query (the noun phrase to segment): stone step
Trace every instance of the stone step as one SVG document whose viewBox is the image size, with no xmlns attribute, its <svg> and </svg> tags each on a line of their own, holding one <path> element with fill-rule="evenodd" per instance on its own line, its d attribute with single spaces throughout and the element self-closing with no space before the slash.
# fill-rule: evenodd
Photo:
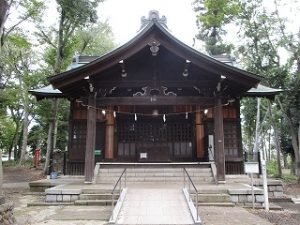
<svg viewBox="0 0 300 225">
<path fill-rule="evenodd" d="M 111 206 L 112 202 L 111 198 L 110 200 L 77 200 L 73 203 L 76 205 L 83 205 L 98 206 Z M 114 205 L 117 201 L 117 200 L 116 198 L 114 201 Z"/>
<path fill-rule="evenodd" d="M 201 206 L 209 206 L 224 207 L 234 207 L 235 205 L 234 203 L 228 202 L 211 202 L 207 203 L 198 203 L 198 207 Z"/>
<path fill-rule="evenodd" d="M 86 189 L 82 189 L 82 193 L 80 194 L 109 194 L 107 195 L 111 194 L 112 188 L 110 189 L 94 188 L 90 189 L 88 188 L 84 188 Z"/>
<path fill-rule="evenodd" d="M 179 182 L 183 182 L 183 177 L 170 177 L 158 176 L 156 177 L 127 177 L 127 182 L 138 182 L 147 181 L 151 182 L 155 181 L 159 182 L 160 181 Z M 201 182 L 209 182 L 207 183 L 213 182 L 214 179 L 211 177 L 196 177 L 191 179 L 196 183 Z M 113 183 L 117 180 L 109 177 L 101 177 L 97 179 L 97 183 Z M 124 180 L 121 181 L 124 182 Z"/>
<path fill-rule="evenodd" d="M 79 200 L 111 200 L 112 198 L 112 194 L 108 194 L 107 192 L 107 194 L 103 193 L 104 194 L 99 193 L 97 194 L 82 194 L 79 196 Z M 119 194 L 115 194 L 114 197 L 114 199 L 118 199 L 119 198 Z"/>
<path fill-rule="evenodd" d="M 230 196 L 227 194 L 198 194 L 198 203 L 230 203 Z M 191 194 L 191 197 L 195 203 L 196 200 L 196 196 L 195 194 Z"/>
<path fill-rule="evenodd" d="M 126 172 L 126 176 L 128 177 L 147 176 L 162 176 L 162 175 L 167 177 L 174 176 L 178 176 L 183 177 L 183 173 L 171 172 L 130 172 Z M 207 176 L 212 176 L 212 175 L 211 171 L 203 173 L 201 172 L 189 173 L 190 177 Z M 103 176 L 112 177 L 118 177 L 121 175 L 118 173 L 104 173 L 102 172 L 97 175 L 101 177 Z"/>
<path fill-rule="evenodd" d="M 27 207 L 43 206 L 65 206 L 74 205 L 74 202 L 47 202 L 40 200 L 42 201 L 35 201 L 28 203 L 27 202 Z"/>
<path fill-rule="evenodd" d="M 149 173 L 158 172 L 170 172 L 183 173 L 183 172 L 182 168 L 127 168 L 126 171 L 128 173 L 136 173 L 134 172 L 142 173 L 146 173 L 151 172 Z M 204 173 L 209 172 L 212 170 L 209 168 L 188 168 L 187 171 L 189 173 L 193 173 L 200 172 Z M 103 168 L 100 168 L 100 172 L 107 173 L 116 173 L 120 174 L 122 173 L 124 169 L 122 169 L 116 168 L 118 169 L 112 168 L 107 169 Z"/>
</svg>

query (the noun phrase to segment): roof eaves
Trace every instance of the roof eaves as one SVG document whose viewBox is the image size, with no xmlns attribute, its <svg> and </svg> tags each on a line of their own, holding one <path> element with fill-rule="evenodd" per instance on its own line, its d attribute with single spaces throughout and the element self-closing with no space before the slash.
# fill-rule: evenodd
<svg viewBox="0 0 300 225">
<path fill-rule="evenodd" d="M 166 35 L 170 38 L 174 40 L 177 44 L 199 56 L 203 59 L 207 61 L 209 63 L 211 63 L 215 65 L 220 66 L 223 68 L 226 68 L 230 72 L 234 72 L 242 74 L 257 80 L 257 84 L 264 78 L 260 75 L 254 74 L 252 73 L 238 68 L 219 61 L 209 56 L 204 54 L 193 48 L 184 43 L 171 34 L 167 29 L 157 22 L 154 22 L 157 27 Z"/>
<path fill-rule="evenodd" d="M 98 58 L 94 60 L 89 63 L 73 69 L 51 76 L 47 77 L 48 81 L 54 85 L 55 87 L 55 81 L 58 80 L 68 77 L 71 73 L 73 77 L 75 72 L 76 75 L 75 76 L 78 74 L 83 72 L 88 68 L 93 66 L 99 62 L 109 58 L 117 53 L 127 49 L 128 48 L 134 43 L 142 36 L 152 28 L 154 24 L 155 23 L 151 22 L 150 23 L 138 32 L 137 35 L 126 43 L 109 52 Z"/>
</svg>

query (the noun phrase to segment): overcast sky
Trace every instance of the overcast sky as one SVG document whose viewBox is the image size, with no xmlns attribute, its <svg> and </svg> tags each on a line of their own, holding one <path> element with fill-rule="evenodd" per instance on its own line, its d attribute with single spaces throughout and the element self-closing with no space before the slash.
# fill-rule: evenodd
<svg viewBox="0 0 300 225">
<path fill-rule="evenodd" d="M 187 44 L 192 45 L 193 41 L 193 38 L 197 32 L 196 21 L 196 16 L 193 10 L 191 0 L 106 0 L 100 4 L 98 13 L 101 20 L 108 19 L 113 31 L 115 37 L 115 41 L 120 44 L 124 43 L 132 38 L 140 28 L 141 20 L 142 15 L 148 17 L 149 11 L 154 9 L 159 11 L 160 16 L 166 16 L 168 27 L 176 37 Z"/>
</svg>

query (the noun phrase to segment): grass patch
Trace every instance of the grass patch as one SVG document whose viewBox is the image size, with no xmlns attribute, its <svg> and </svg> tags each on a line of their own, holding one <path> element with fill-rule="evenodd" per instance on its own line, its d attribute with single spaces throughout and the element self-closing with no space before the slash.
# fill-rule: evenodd
<svg viewBox="0 0 300 225">
<path fill-rule="evenodd" d="M 286 183 L 295 183 L 293 182 L 297 181 L 297 176 L 293 175 L 283 175 L 281 178 L 282 181 Z"/>
</svg>

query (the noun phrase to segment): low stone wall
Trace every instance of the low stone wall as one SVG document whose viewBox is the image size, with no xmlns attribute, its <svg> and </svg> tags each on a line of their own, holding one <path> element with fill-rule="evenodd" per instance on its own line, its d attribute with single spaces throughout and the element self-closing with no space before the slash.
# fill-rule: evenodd
<svg viewBox="0 0 300 225">
<path fill-rule="evenodd" d="M 46 189 L 46 202 L 73 202 L 79 199 L 79 195 L 82 193 L 81 189 L 69 189 L 55 188 L 56 187 L 52 188 Z"/>
<path fill-rule="evenodd" d="M 228 194 L 229 192 L 231 202 L 235 203 L 236 205 L 247 206 L 252 206 L 252 193 L 251 189 L 247 189 L 249 188 L 245 189 L 234 189 L 228 190 Z M 262 206 L 264 202 L 263 190 L 256 188 L 254 188 L 254 200 L 255 206 Z"/>
<path fill-rule="evenodd" d="M 284 197 L 283 190 L 283 188 L 282 181 L 278 180 L 268 180 L 268 192 L 269 198 L 280 198 Z M 263 182 L 261 181 L 255 181 L 254 184 L 257 187 L 263 189 Z"/>
<path fill-rule="evenodd" d="M 16 222 L 15 218 L 13 214 L 13 210 L 14 206 L 13 203 L 5 203 L 0 205 L 0 224 L 3 225 L 12 225 L 16 224 Z"/>
</svg>

